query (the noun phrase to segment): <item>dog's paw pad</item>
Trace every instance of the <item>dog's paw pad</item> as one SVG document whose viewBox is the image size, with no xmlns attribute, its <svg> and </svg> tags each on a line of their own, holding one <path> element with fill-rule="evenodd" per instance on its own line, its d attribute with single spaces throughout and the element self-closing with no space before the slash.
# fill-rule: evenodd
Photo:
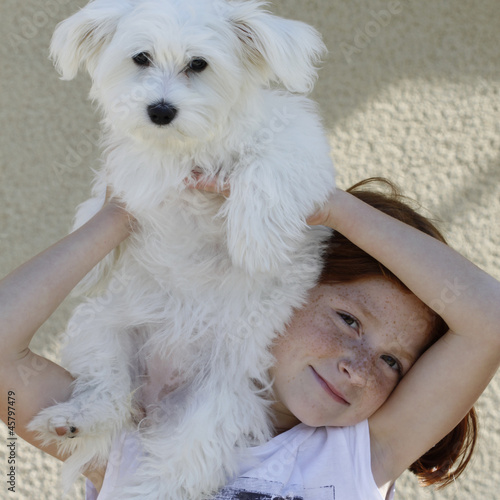
<svg viewBox="0 0 500 500">
<path fill-rule="evenodd" d="M 57 435 L 57 436 L 61 437 L 72 438 L 77 437 L 78 433 L 78 429 L 74 426 L 60 426 L 58 427 L 54 427 L 54 430 Z"/>
<path fill-rule="evenodd" d="M 82 431 L 81 426 L 78 426 L 74 421 L 74 419 L 67 415 L 66 416 L 60 415 L 46 415 L 45 422 L 45 426 L 49 434 L 57 436 L 57 438 L 61 439 L 72 438 L 82 435 Z"/>
<path fill-rule="evenodd" d="M 59 437 L 66 438 L 73 438 L 78 434 L 79 430 L 77 426 L 67 418 L 62 416 L 52 416 L 47 420 L 47 424 L 49 432 L 55 434 Z"/>
<path fill-rule="evenodd" d="M 75 422 L 75 419 L 68 415 L 60 415 L 64 412 L 64 408 L 59 408 L 58 405 L 48 408 L 44 410 L 32 420 L 28 426 L 29 430 L 38 434 L 39 438 L 46 443 L 50 443 L 55 441 L 61 443 L 70 438 L 83 436 L 87 432 L 82 432 L 82 426 Z"/>
</svg>

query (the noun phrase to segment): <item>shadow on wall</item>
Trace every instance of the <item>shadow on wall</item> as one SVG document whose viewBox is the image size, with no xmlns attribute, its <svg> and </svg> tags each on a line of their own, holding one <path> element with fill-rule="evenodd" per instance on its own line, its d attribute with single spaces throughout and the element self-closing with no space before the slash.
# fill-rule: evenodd
<svg viewBox="0 0 500 500">
<path fill-rule="evenodd" d="M 364 105 L 368 101 L 383 88 L 402 79 L 459 82 L 482 79 L 500 81 L 500 8 L 496 2 L 476 2 L 472 0 L 429 2 L 414 0 L 351 0 L 347 2 L 336 0 L 282 0 L 274 2 L 276 13 L 295 18 L 300 14 L 300 19 L 311 23 L 320 30 L 329 49 L 329 56 L 323 65 L 317 85 L 317 98 L 329 106 L 333 112 L 324 116 L 326 125 L 330 127 Z"/>
</svg>

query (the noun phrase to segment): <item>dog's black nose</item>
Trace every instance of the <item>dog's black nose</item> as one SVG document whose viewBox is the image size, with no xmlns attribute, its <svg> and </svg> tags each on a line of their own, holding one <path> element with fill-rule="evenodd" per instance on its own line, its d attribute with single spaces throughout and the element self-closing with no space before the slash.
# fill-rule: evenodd
<svg viewBox="0 0 500 500">
<path fill-rule="evenodd" d="M 173 106 L 163 101 L 158 102 L 158 103 L 148 106 L 148 114 L 152 122 L 160 126 L 169 124 L 175 117 L 177 113 L 177 109 Z"/>
</svg>

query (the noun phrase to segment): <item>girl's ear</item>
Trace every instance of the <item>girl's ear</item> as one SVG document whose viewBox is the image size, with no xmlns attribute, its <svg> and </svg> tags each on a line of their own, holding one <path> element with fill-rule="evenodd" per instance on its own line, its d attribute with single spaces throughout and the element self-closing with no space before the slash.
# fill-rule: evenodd
<svg viewBox="0 0 500 500">
<path fill-rule="evenodd" d="M 306 93 L 311 91 L 317 78 L 317 70 L 316 66 L 326 51 L 326 47 L 321 39 L 321 35 L 312 27 L 302 22 L 284 19 L 273 15 L 261 8 L 267 3 L 259 0 L 248 0 L 231 3 L 232 7 L 229 16 L 229 20 L 242 45 L 243 56 L 251 65 L 251 70 L 260 72 L 267 82 L 276 81 L 281 82 L 290 92 Z"/>
<path fill-rule="evenodd" d="M 95 67 L 97 58 L 100 52 L 111 40 L 116 30 L 120 18 L 131 9 L 130 3 L 126 0 L 99 0 L 91 2 L 85 7 L 67 19 L 63 21 L 57 26 L 53 36 L 50 49 L 51 57 L 61 75 L 63 80 L 72 80 L 75 76 L 83 63 L 91 74 Z"/>
</svg>

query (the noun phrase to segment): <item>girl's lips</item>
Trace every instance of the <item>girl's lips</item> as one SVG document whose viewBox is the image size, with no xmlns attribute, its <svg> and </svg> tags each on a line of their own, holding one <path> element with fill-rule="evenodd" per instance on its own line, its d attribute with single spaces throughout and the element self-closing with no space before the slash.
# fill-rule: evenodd
<svg viewBox="0 0 500 500">
<path fill-rule="evenodd" d="M 310 366 L 315 377 L 326 392 L 336 401 L 347 406 L 351 404 L 343 397 L 341 393 L 337 391 L 334 387 L 325 380 L 316 372 L 312 366 Z"/>
</svg>

